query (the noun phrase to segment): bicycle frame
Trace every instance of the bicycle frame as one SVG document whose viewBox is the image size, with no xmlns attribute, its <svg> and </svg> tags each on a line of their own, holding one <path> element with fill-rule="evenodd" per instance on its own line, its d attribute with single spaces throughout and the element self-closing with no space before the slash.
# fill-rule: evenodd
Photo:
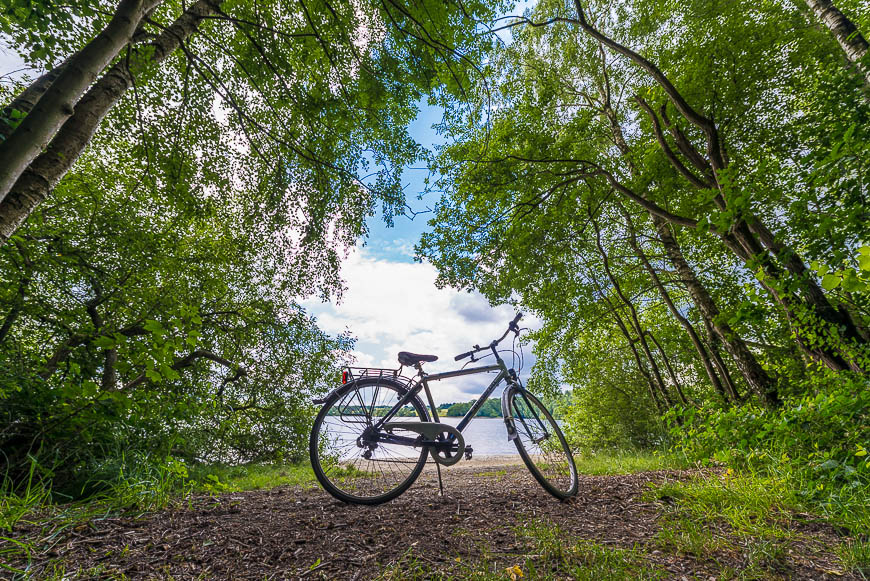
<svg viewBox="0 0 870 581">
<path fill-rule="evenodd" d="M 467 369 L 463 369 L 432 374 L 427 374 L 420 369 L 420 379 L 393 407 L 387 414 L 374 424 L 373 428 L 376 432 L 386 423 L 390 421 L 398 411 L 419 394 L 420 390 L 425 390 L 433 421 L 441 424 L 429 385 L 429 381 L 438 381 L 451 378 L 494 371 L 500 371 L 495 378 L 463 417 L 456 428 L 460 433 L 464 430 L 501 382 L 506 381 L 508 385 L 517 383 L 516 374 L 513 369 L 509 369 L 493 345 L 492 346 L 493 353 L 496 358 L 496 364 Z M 406 439 L 400 436 L 394 436 L 389 439 L 398 443 Z"/>
<path fill-rule="evenodd" d="M 394 405 L 392 409 L 373 426 L 374 430 L 379 430 L 383 424 L 391 420 L 398 411 L 419 394 L 420 390 L 425 390 L 433 421 L 439 423 L 440 422 L 428 382 L 493 371 L 500 371 L 481 396 L 473 405 L 455 428 L 460 432 L 464 429 L 501 382 L 510 377 L 509 370 L 499 358 L 500 364 L 445 372 L 434 374 L 422 374 L 420 380 Z"/>
</svg>

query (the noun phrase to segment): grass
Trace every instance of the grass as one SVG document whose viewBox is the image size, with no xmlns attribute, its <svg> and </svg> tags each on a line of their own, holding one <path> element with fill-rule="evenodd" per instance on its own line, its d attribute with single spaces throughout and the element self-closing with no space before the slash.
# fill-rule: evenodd
<svg viewBox="0 0 870 581">
<path fill-rule="evenodd" d="M 210 493 L 231 492 L 254 490 L 266 490 L 284 485 L 312 487 L 316 485 L 316 480 L 309 463 L 300 464 L 255 464 L 232 466 L 217 464 L 192 466 L 189 470 L 189 477 L 193 484 L 193 489 L 198 492 Z"/>
<path fill-rule="evenodd" d="M 865 540 L 858 539 L 848 541 L 840 545 L 837 549 L 837 553 L 841 561 L 846 568 L 861 575 L 865 579 L 870 578 L 870 540 Z"/>
<path fill-rule="evenodd" d="M 385 569 L 377 581 L 421 581 L 428 580 L 449 581 L 469 579 L 483 581 L 527 580 L 552 581 L 568 579 L 579 581 L 607 581 L 651 580 L 667 578 L 666 572 L 646 562 L 642 551 L 638 548 L 628 549 L 611 548 L 587 539 L 574 538 L 559 527 L 544 521 L 534 520 L 515 526 L 516 535 L 527 545 L 524 554 L 497 558 L 484 549 L 482 558 L 469 562 L 457 557 L 447 559 L 446 563 L 434 563 L 429 559 L 410 550 L 395 563 Z"/>
<path fill-rule="evenodd" d="M 718 551 L 732 547 L 727 539 L 720 535 L 715 534 L 708 524 L 699 521 L 680 514 L 666 516 L 660 522 L 662 527 L 656 536 L 656 541 L 659 547 L 668 552 L 689 555 L 704 559 Z"/>
<path fill-rule="evenodd" d="M 848 525 L 863 524 L 865 518 L 859 514 L 858 521 L 833 517 L 813 516 L 819 506 L 809 505 L 790 483 L 774 477 L 746 473 L 736 474 L 730 469 L 719 475 L 709 475 L 682 482 L 674 481 L 655 486 L 646 495 L 646 500 L 660 500 L 663 504 L 662 528 L 656 536 L 657 542 L 664 550 L 712 559 L 722 552 L 739 552 L 744 567 L 723 578 L 758 579 L 789 577 L 789 548 L 796 540 L 811 541 L 813 537 L 796 532 L 798 521 L 812 521 L 825 522 L 842 530 L 850 530 Z M 870 542 L 860 533 L 857 538 L 829 548 L 839 559 L 842 568 L 866 578 L 870 570 Z M 864 506 L 857 511 L 863 515 Z"/>
<path fill-rule="evenodd" d="M 673 481 L 658 485 L 648 496 L 673 504 L 695 521 L 704 522 L 718 519 L 726 521 L 737 533 L 752 536 L 788 536 L 784 527 L 790 523 L 792 511 L 800 511 L 803 507 L 791 501 L 789 488 L 777 479 L 746 475 L 736 475 L 729 470 L 725 474 L 700 477 L 685 482 Z"/>
<path fill-rule="evenodd" d="M 123 463 L 117 478 L 100 486 L 98 494 L 82 500 L 60 504 L 53 501 L 49 484 L 32 478 L 21 491 L 14 491 L 7 479 L 0 489 L 0 579 L 5 574 L 12 574 L 25 579 L 33 555 L 42 554 L 56 543 L 66 531 L 91 521 L 119 514 L 139 515 L 184 502 L 193 492 L 215 494 L 225 492 L 268 489 L 283 485 L 314 486 L 316 481 L 309 465 L 248 465 L 244 466 L 200 465 L 188 467 L 177 461 L 159 465 L 130 462 Z M 71 573 L 59 562 L 44 563 L 39 578 L 65 579 L 72 575 L 77 578 L 114 578 L 107 572 L 82 571 Z M 39 529 L 25 539 L 12 538 L 11 534 L 18 524 L 35 525 Z M 12 562 L 22 564 L 13 567 Z"/>
<path fill-rule="evenodd" d="M 567 532 L 554 525 L 541 521 L 532 521 L 517 527 L 517 534 L 531 544 L 534 555 L 525 558 L 523 567 L 519 567 L 529 579 L 569 579 L 596 581 L 603 579 L 621 580 L 640 579 L 660 579 L 665 577 L 664 572 L 644 561 L 643 551 L 638 548 L 628 549 L 611 548 L 590 540 L 574 538 Z"/>
<path fill-rule="evenodd" d="M 660 527 L 650 543 L 628 549 L 613 548 L 588 539 L 572 538 L 570 532 L 548 523 L 533 521 L 517 527 L 514 532 L 527 544 L 523 555 L 495 557 L 481 546 L 481 557 L 473 562 L 448 562 L 447 566 L 433 564 L 423 556 L 410 553 L 384 573 L 383 580 L 414 579 L 547 580 L 564 579 L 655 579 L 667 576 L 646 558 L 653 551 L 660 551 L 666 555 L 687 556 L 700 562 L 715 563 L 720 579 L 746 580 L 790 578 L 796 547 L 806 549 L 817 540 L 812 533 L 800 533 L 800 521 L 822 522 L 853 532 L 853 537 L 837 545 L 812 549 L 827 554 L 834 568 L 829 573 L 839 575 L 849 572 L 870 579 L 870 537 L 866 534 L 867 512 L 866 494 L 859 490 L 844 491 L 829 507 L 810 502 L 792 480 L 775 476 L 729 471 L 702 475 L 689 480 L 672 480 L 652 486 L 643 500 L 659 502 L 661 506 Z M 577 454 L 579 472 L 590 475 L 624 474 L 642 471 L 685 468 L 686 464 L 677 457 L 665 454 L 621 452 L 596 454 Z"/>
<path fill-rule="evenodd" d="M 528 521 L 513 529 L 525 550 L 515 555 L 493 553 L 494 547 L 480 546 L 480 555 L 473 560 L 448 558 L 446 562 L 434 562 L 431 555 L 417 555 L 411 550 L 384 570 L 381 581 L 425 579 L 539 580 L 572 579 L 657 579 L 666 576 L 646 556 L 653 551 L 710 562 L 734 562 L 735 553 L 741 565 L 736 569 L 720 568 L 721 579 L 770 579 L 788 577 L 789 549 L 797 541 L 809 540 L 795 532 L 797 521 L 816 520 L 842 527 L 853 534 L 829 551 L 840 560 L 841 569 L 870 579 L 870 538 L 867 534 L 866 490 L 845 491 L 827 508 L 812 503 L 787 479 L 728 470 L 681 481 L 672 480 L 652 486 L 643 499 L 661 504 L 660 529 L 649 544 L 627 548 L 614 548 L 589 539 L 578 538 L 548 522 Z M 30 554 L 40 554 L 70 527 L 111 514 L 150 511 L 184 500 L 189 493 L 218 493 L 268 489 L 285 485 L 309 487 L 318 486 L 309 464 L 224 466 L 220 465 L 170 466 L 163 472 L 124 473 L 118 483 L 101 498 L 63 505 L 52 504 L 47 488 L 35 482 L 17 495 L 5 488 L 0 497 L 0 577 L 13 571 L 3 568 L 12 558 L 18 563 L 28 563 Z M 579 472 L 589 475 L 627 474 L 644 471 L 685 468 L 687 464 L 678 457 L 659 453 L 618 452 L 576 455 Z M 34 522 L 43 530 L 27 542 L 5 538 L 18 522 Z M 481 474 L 500 479 L 506 471 L 492 470 Z M 61 568 L 54 578 L 65 578 Z"/>
<path fill-rule="evenodd" d="M 656 451 L 631 451 L 609 450 L 604 452 L 582 451 L 575 453 L 575 463 L 580 474 L 593 475 L 618 475 L 657 470 L 682 469 L 686 468 L 690 465 L 684 458 L 677 455 Z"/>
</svg>

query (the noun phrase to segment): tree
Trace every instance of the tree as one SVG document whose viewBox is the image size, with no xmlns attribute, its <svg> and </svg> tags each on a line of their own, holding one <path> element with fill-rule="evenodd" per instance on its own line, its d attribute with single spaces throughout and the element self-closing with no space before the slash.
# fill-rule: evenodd
<svg viewBox="0 0 870 581">
<path fill-rule="evenodd" d="M 864 62 L 870 46 L 853 21 L 845 16 L 834 3 L 829 0 L 806 0 L 806 4 L 817 18 L 829 30 L 840 46 L 849 62 L 863 75 L 866 89 L 870 90 L 870 67 Z"/>
<path fill-rule="evenodd" d="M 240 216 L 221 205 L 163 199 L 154 191 L 160 184 L 145 178 L 148 162 L 167 164 L 169 159 L 141 159 L 133 147 L 129 158 L 89 154 L 63 182 L 50 203 L 0 251 L 0 269 L 4 282 L 0 300 L 0 360 L 7 371 L 0 381 L 4 410 L 0 425 L 0 442 L 13 482 L 27 475 L 32 457 L 50 471 L 56 487 L 81 493 L 82 475 L 94 482 L 114 478 L 120 451 L 145 454 L 155 463 L 168 456 L 189 460 L 249 461 L 300 458 L 306 446 L 311 398 L 328 388 L 349 345 L 346 338 L 327 338 L 291 299 L 319 279 L 319 266 L 295 263 L 289 271 L 270 257 L 268 241 L 237 227 Z"/>
<path fill-rule="evenodd" d="M 840 49 L 825 32 L 804 26 L 804 15 L 789 5 L 748 3 L 612 4 L 544 1 L 512 24 L 514 40 L 492 52 L 489 71 L 500 89 L 495 104 L 485 103 L 446 128 L 455 143 L 444 148 L 438 160 L 443 196 L 417 251 L 438 266 L 441 284 L 476 288 L 493 301 L 515 300 L 546 321 L 537 336 L 539 361 L 550 361 L 577 390 L 603 382 L 567 372 L 577 358 L 603 358 L 588 340 L 606 324 L 615 330 L 604 349 L 618 350 L 628 366 L 609 382 L 642 387 L 648 394 L 637 405 L 667 407 L 669 397 L 684 404 L 712 397 L 733 405 L 745 390 L 775 407 L 797 378 L 820 363 L 833 370 L 865 373 L 868 360 L 863 299 L 833 289 L 842 278 L 820 280 L 821 266 L 854 262 L 854 250 L 866 236 L 866 188 L 861 176 L 869 158 L 855 135 L 867 135 L 867 105 L 861 96 L 861 80 L 839 64 Z M 610 386 L 601 391 L 616 398 Z"/>
<path fill-rule="evenodd" d="M 492 9 L 482 3 L 430 3 L 405 5 L 399 2 L 333 5 L 323 2 L 224 3 L 219 0 L 201 0 L 189 6 L 169 1 L 124 0 L 111 11 L 112 17 L 95 39 L 81 38 L 82 47 L 66 57 L 62 65 L 28 87 L 5 117 L 14 120 L 0 149 L 0 243 L 6 241 L 68 171 L 102 125 L 105 117 L 133 87 L 151 97 L 153 84 L 173 80 L 176 87 L 207 88 L 209 99 L 192 103 L 187 92 L 177 93 L 164 106 L 182 105 L 225 134 L 224 160 L 234 159 L 247 169 L 241 173 L 229 163 L 210 168 L 260 194 L 263 213 L 274 212 L 277 206 L 292 213 L 314 207 L 310 228 L 313 237 L 326 228 L 322 202 L 338 198 L 338 206 L 362 204 L 367 212 L 372 199 L 383 201 L 388 214 L 402 207 L 403 200 L 396 172 L 419 154 L 404 130 L 424 89 L 444 82 L 462 91 L 473 68 L 462 52 L 477 47 L 473 17 L 490 14 Z M 26 38 L 30 27 L 46 24 L 25 19 L 6 21 L 6 29 Z M 89 21 L 83 31 L 100 28 Z"/>
</svg>

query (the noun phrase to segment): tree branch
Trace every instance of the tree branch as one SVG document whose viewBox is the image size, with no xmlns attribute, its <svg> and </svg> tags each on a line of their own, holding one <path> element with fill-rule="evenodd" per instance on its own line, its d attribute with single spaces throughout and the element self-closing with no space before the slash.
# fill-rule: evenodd
<svg viewBox="0 0 870 581">
<path fill-rule="evenodd" d="M 212 361 L 230 369 L 234 370 L 235 374 L 232 379 L 223 381 L 224 385 L 241 377 L 247 375 L 247 371 L 243 368 L 228 360 L 215 354 L 211 351 L 199 349 L 192 352 L 186 356 L 177 360 L 169 367 L 176 371 L 192 366 L 198 359 L 206 359 Z M 149 381 L 144 371 L 121 388 L 125 390 L 130 389 Z"/>
<path fill-rule="evenodd" d="M 638 95 L 633 98 L 638 104 L 647 114 L 651 121 L 656 139 L 669 162 L 673 167 L 693 185 L 701 189 L 707 189 L 716 187 L 714 183 L 710 183 L 691 172 L 674 153 L 664 136 L 658 118 L 655 113 L 645 100 Z"/>
</svg>

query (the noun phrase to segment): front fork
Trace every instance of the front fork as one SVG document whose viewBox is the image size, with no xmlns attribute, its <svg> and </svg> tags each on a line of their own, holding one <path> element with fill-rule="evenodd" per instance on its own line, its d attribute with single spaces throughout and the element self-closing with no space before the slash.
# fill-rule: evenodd
<svg viewBox="0 0 870 581">
<path fill-rule="evenodd" d="M 525 395 L 525 390 L 521 384 L 514 369 L 511 369 L 507 371 L 511 381 L 502 394 L 502 413 L 506 427 L 509 441 L 517 440 L 518 434 L 516 428 L 516 418 L 513 417 L 510 407 L 510 395 L 514 389 L 518 394 L 526 403 L 527 408 L 533 412 L 535 416 L 527 418 L 520 415 L 519 420 L 526 432 L 530 437 L 534 433 L 527 422 L 532 421 L 538 425 L 538 433 L 542 434 L 540 438 L 531 438 L 537 444 L 549 438 L 550 434 L 547 429 L 547 426 L 537 416 Z"/>
<path fill-rule="evenodd" d="M 515 440 L 518 436 L 510 409 L 509 394 L 514 389 L 521 386 L 516 373 L 514 369 L 509 369 L 508 372 L 509 379 L 507 388 L 502 393 L 501 404 L 503 420 L 506 426 L 509 441 Z"/>
</svg>

